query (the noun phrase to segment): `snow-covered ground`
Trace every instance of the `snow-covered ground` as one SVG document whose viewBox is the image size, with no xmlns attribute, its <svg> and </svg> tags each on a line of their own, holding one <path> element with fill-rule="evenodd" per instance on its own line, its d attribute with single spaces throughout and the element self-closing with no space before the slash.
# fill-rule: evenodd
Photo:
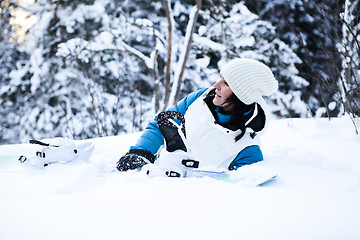
<svg viewBox="0 0 360 240">
<path fill-rule="evenodd" d="M 237 183 L 230 183 L 207 178 L 197 179 L 150 178 L 132 172 L 128 173 L 110 172 L 116 162 L 136 140 L 139 134 L 126 135 L 87 140 L 96 143 L 95 151 L 88 162 L 76 162 L 65 164 L 54 164 L 42 169 L 33 168 L 16 163 L 6 162 L 0 163 L 0 240 L 25 239 L 126 239 L 299 239 L 360 239 L 360 136 L 355 134 L 354 127 L 348 117 L 329 120 L 325 119 L 291 119 L 275 120 L 271 122 L 268 130 L 262 139 L 262 149 L 266 159 L 263 164 L 277 170 L 278 179 L 265 187 L 250 187 Z M 34 146 L 29 144 L 0 146 L 0 155 L 34 154 Z"/>
</svg>

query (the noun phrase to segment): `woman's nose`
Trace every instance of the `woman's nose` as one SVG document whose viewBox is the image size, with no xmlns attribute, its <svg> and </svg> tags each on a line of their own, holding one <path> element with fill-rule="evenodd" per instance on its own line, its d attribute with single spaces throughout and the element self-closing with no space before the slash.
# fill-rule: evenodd
<svg viewBox="0 0 360 240">
<path fill-rule="evenodd" d="M 220 81 L 216 82 L 213 86 L 214 88 L 219 89 L 220 89 Z"/>
</svg>

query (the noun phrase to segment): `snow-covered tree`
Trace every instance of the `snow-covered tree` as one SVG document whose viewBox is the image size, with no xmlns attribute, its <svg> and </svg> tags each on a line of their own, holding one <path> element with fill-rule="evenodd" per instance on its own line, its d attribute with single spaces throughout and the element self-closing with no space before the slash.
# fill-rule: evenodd
<svg viewBox="0 0 360 240">
<path fill-rule="evenodd" d="M 142 85 L 146 84 L 150 87 L 149 92 L 153 89 L 155 112 L 163 110 L 178 100 L 181 96 L 182 83 L 188 74 L 185 70 L 187 61 L 190 53 L 193 33 L 195 29 L 196 21 L 201 5 L 201 0 L 194 6 L 191 5 L 183 6 L 177 1 L 172 5 L 167 1 L 163 1 L 163 5 L 153 2 L 155 8 L 165 9 L 166 15 L 153 16 L 149 14 L 140 15 L 132 9 L 133 12 L 128 12 L 129 5 L 126 5 L 120 18 L 121 24 L 113 25 L 93 39 L 89 41 L 83 39 L 71 39 L 62 47 L 69 48 L 69 55 L 74 53 L 74 41 L 81 41 L 82 50 L 89 52 L 104 51 L 112 51 L 116 50 L 135 57 L 138 61 L 133 62 L 139 64 L 139 69 L 133 69 L 133 71 L 142 72 Z M 183 30 L 182 22 L 185 22 L 185 27 Z M 181 15 L 186 16 L 185 21 Z M 63 52 L 59 54 L 64 56 Z"/>
<path fill-rule="evenodd" d="M 247 7 L 258 14 L 261 19 L 269 21 L 275 26 L 279 37 L 282 40 L 293 50 L 302 61 L 296 64 L 300 76 L 311 83 L 301 90 L 301 100 L 306 103 L 309 110 L 314 115 L 320 112 L 326 112 L 321 110 L 327 108 L 327 116 L 336 116 L 340 105 L 334 106 L 335 97 L 337 92 L 336 83 L 339 75 L 337 70 L 340 62 L 340 59 L 337 50 L 339 23 L 338 13 L 343 1 L 321 0 L 323 1 L 311 0 L 306 1 L 298 0 L 290 0 L 274 1 L 258 0 L 256 1 L 246 0 Z"/>
<path fill-rule="evenodd" d="M 344 12 L 340 15 L 342 22 L 342 40 L 339 44 L 340 52 L 342 56 L 342 69 L 338 84 L 340 90 L 339 93 L 339 98 L 343 108 L 341 113 L 348 112 L 353 118 L 360 117 L 360 1 L 356 0 L 352 1 L 346 0 L 344 6 Z M 353 121 L 358 132 L 359 126 L 356 125 L 356 121 Z"/>
<path fill-rule="evenodd" d="M 26 62 L 22 68 L 12 72 L 12 77 L 9 85 L 10 91 L 17 92 L 19 88 L 24 91 L 16 101 L 22 112 L 20 121 L 18 123 L 21 127 L 20 137 L 25 141 L 28 137 L 39 138 L 44 137 L 67 136 L 75 138 L 83 138 L 116 134 L 127 129 L 139 129 L 142 113 L 141 102 L 145 102 L 145 97 L 131 84 L 127 84 L 130 78 L 138 80 L 138 76 L 131 75 L 137 70 L 137 66 L 131 58 L 123 58 L 115 52 L 107 53 L 100 52 L 88 54 L 84 52 L 78 52 L 78 56 L 62 57 L 57 54 L 59 44 L 75 37 L 88 40 L 99 34 L 105 28 L 109 28 L 110 23 L 117 24 L 109 20 L 117 6 L 110 6 L 109 10 L 105 7 L 112 4 L 112 1 L 53 1 L 38 1 L 27 9 L 37 16 L 38 21 L 30 30 L 31 36 L 24 47 L 30 55 L 30 59 Z M 122 106 L 134 106 L 124 114 Z"/>
<path fill-rule="evenodd" d="M 16 6 L 16 4 L 12 1 L 4 0 L 0 0 L 0 53 L 1 51 L 0 60 L 0 116 L 1 114 L 0 123 L 0 142 L 9 142 L 9 139 L 15 139 L 19 132 L 19 128 L 16 123 L 17 123 L 20 117 L 18 111 L 19 107 L 16 103 L 18 98 L 24 93 L 24 89 L 18 89 L 14 91 L 9 84 L 11 80 L 11 76 L 10 74 L 13 70 L 21 68 L 23 63 L 27 56 L 22 52 L 17 49 L 19 45 L 16 41 L 14 34 L 14 30 L 15 26 L 11 23 L 11 19 L 14 17 L 12 13 Z M 21 82 L 17 83 L 21 85 Z"/>
<path fill-rule="evenodd" d="M 306 107 L 301 100 L 301 89 L 309 84 L 300 75 L 296 67 L 301 61 L 288 45 L 278 38 L 275 27 L 268 22 L 261 20 L 242 3 L 234 4 L 230 6 L 224 1 L 222 5 L 217 6 L 217 9 L 206 9 L 202 15 L 202 20 L 205 24 L 200 27 L 199 32 L 195 39 L 198 52 L 207 52 L 204 54 L 208 60 L 208 65 L 203 67 L 211 67 L 220 68 L 223 63 L 235 57 L 243 57 L 256 59 L 265 63 L 271 68 L 279 82 L 280 88 L 280 92 L 272 97 L 275 109 L 280 116 L 306 116 L 307 112 Z"/>
<path fill-rule="evenodd" d="M 172 1 L 166 0 L 144 1 L 81 0 L 73 1 L 63 1 L 40 0 L 27 9 L 37 16 L 37 23 L 31 28 L 27 44 L 20 50 L 29 53 L 28 60 L 21 62 L 21 67 L 11 71 L 7 91 L 10 96 L 21 92 L 13 102 L 17 109 L 14 113 L 20 117 L 13 123 L 20 126 L 20 139 L 62 136 L 77 138 L 84 138 L 110 135 L 141 130 L 156 112 L 164 109 L 190 92 L 203 87 L 209 87 L 218 80 L 222 64 L 234 57 L 247 57 L 257 59 L 269 65 L 279 81 L 281 92 L 269 99 L 275 111 L 281 116 L 306 116 L 306 108 L 301 99 L 301 89 L 308 84 L 300 75 L 296 66 L 302 62 L 287 44 L 277 37 L 277 30 L 268 22 L 260 19 L 243 4 L 236 1 Z"/>
<path fill-rule="evenodd" d="M 349 108 L 354 108 L 354 112 L 358 114 L 360 113 L 360 91 L 359 87 L 360 79 L 360 11 L 360 1 L 358 0 L 353 1 L 345 0 L 344 11 L 341 15 L 342 25 L 342 40 L 340 49 L 342 56 L 342 66 L 340 86 L 341 92 L 341 98 L 345 105 L 350 105 Z"/>
</svg>

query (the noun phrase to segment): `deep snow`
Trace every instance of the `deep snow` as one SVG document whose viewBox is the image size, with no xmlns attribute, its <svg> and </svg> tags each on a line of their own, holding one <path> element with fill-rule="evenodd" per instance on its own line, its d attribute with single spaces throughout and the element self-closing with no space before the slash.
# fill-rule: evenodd
<svg viewBox="0 0 360 240">
<path fill-rule="evenodd" d="M 55 164 L 42 169 L 38 169 L 16 163 L 0 163 L 0 240 L 18 239 L 200 239 L 360 239 L 360 136 L 355 134 L 354 128 L 349 118 L 345 117 L 330 120 L 317 118 L 309 119 L 291 119 L 273 120 L 262 139 L 262 148 L 265 158 L 264 165 L 277 170 L 278 179 L 265 187 L 250 187 L 237 183 L 229 183 L 208 178 L 200 179 L 151 178 L 132 172 L 128 173 L 110 172 L 119 157 L 125 153 L 130 145 L 135 142 L 140 133 L 128 135 L 87 140 L 96 143 L 95 150 L 88 163 L 79 161 L 67 164 Z M 0 156 L 9 155 L 34 154 L 34 146 L 26 144 L 0 146 Z"/>
</svg>

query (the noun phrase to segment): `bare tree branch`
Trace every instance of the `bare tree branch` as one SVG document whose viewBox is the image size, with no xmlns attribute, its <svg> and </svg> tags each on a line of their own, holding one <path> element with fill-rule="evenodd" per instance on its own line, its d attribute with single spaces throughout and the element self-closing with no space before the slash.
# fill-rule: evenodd
<svg viewBox="0 0 360 240">
<path fill-rule="evenodd" d="M 192 41 L 192 37 L 200 10 L 202 6 L 202 0 L 197 0 L 197 4 L 192 9 L 189 18 L 189 20 L 185 36 L 184 45 L 184 49 L 181 54 L 180 57 L 177 67 L 174 74 L 174 79 L 170 96 L 168 106 L 169 107 L 179 100 L 180 96 L 180 92 L 183 81 L 183 77 L 185 69 L 191 46 Z"/>
<path fill-rule="evenodd" d="M 163 0 L 165 8 L 168 25 L 167 44 L 167 55 L 166 62 L 165 81 L 165 89 L 164 108 L 168 105 L 170 93 L 171 71 L 171 66 L 172 46 L 172 42 L 173 22 L 174 22 L 173 17 L 170 10 L 170 5 L 171 1 L 165 0 Z"/>
<path fill-rule="evenodd" d="M 153 59 L 153 73 L 154 89 L 155 102 L 154 104 L 156 114 L 159 111 L 160 107 L 160 91 L 159 86 L 158 71 L 157 60 L 158 56 L 158 52 L 156 49 L 153 54 L 154 54 Z"/>
</svg>

